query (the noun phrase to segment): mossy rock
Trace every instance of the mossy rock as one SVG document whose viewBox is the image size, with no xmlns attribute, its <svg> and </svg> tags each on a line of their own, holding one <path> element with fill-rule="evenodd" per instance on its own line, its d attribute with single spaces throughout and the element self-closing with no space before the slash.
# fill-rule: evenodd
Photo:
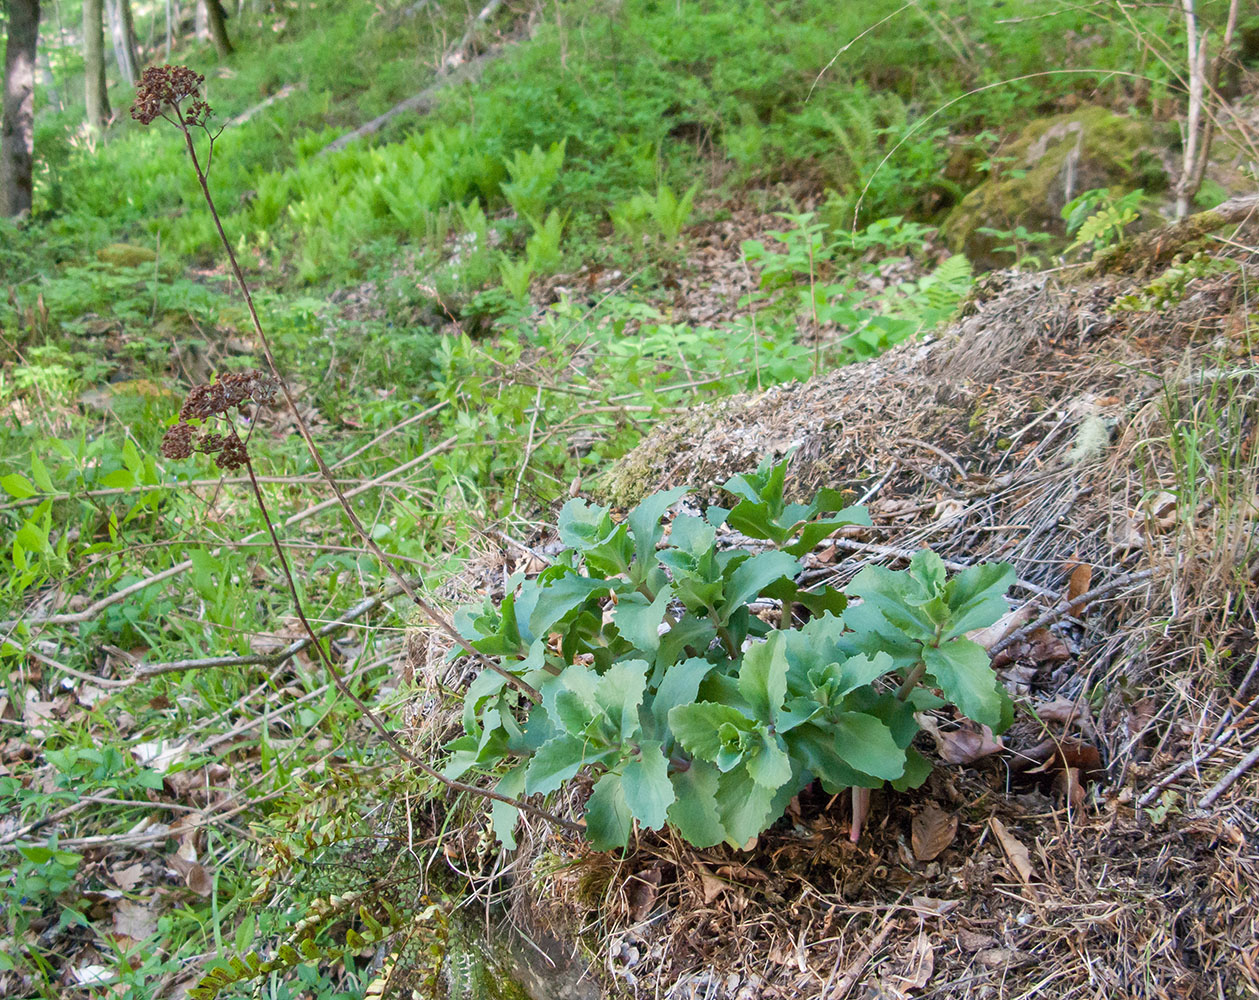
<svg viewBox="0 0 1259 1000">
<path fill-rule="evenodd" d="M 1156 138 L 1148 122 L 1118 115 L 1103 107 L 1086 106 L 1073 112 L 1030 122 L 1014 142 L 1000 152 L 1005 161 L 995 175 L 969 193 L 947 218 L 942 230 L 953 252 L 962 252 L 979 268 L 994 268 L 1011 264 L 1010 256 L 995 251 L 1010 240 L 979 232 L 984 227 L 1008 232 L 1021 225 L 1031 232 L 1047 232 L 1066 238 L 1062 207 L 1084 191 L 1106 187 L 1118 194 L 1140 188 L 1153 192 L 1166 187 L 1167 178 L 1156 150 Z"/>
<path fill-rule="evenodd" d="M 156 252 L 148 248 L 122 243 L 115 243 L 104 247 L 97 251 L 96 256 L 99 261 L 119 268 L 136 267 L 154 262 L 157 258 Z"/>
</svg>

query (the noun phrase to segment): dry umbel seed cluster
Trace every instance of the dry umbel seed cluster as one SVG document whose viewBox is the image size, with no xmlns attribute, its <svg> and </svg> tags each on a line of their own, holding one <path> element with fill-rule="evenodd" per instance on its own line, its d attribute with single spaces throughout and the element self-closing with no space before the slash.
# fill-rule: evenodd
<svg viewBox="0 0 1259 1000">
<path fill-rule="evenodd" d="M 149 67 L 144 70 L 131 109 L 131 116 L 145 126 L 158 117 L 186 126 L 204 126 L 212 111 L 209 105 L 198 96 L 205 77 L 184 66 L 168 65 Z M 180 103 L 190 97 L 197 98 L 185 109 L 180 107 Z M 171 118 L 167 113 L 168 108 L 175 112 L 176 118 Z"/>
<path fill-rule="evenodd" d="M 272 402 L 279 391 L 279 381 L 273 376 L 257 370 L 226 374 L 214 382 L 192 387 L 180 412 L 180 422 L 168 429 L 161 445 L 162 454 L 170 460 L 182 460 L 197 452 L 214 455 L 216 464 L 223 470 L 233 470 L 241 467 L 249 460 L 246 446 L 230 425 L 226 435 L 210 431 L 200 432 L 186 421 L 191 419 L 204 420 L 227 415 L 233 407 L 242 407 L 251 402 L 262 405 Z"/>
</svg>

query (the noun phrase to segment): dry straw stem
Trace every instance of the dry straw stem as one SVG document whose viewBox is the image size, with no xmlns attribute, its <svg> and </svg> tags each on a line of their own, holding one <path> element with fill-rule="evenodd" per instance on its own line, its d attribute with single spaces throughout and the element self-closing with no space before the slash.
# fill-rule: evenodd
<svg viewBox="0 0 1259 1000">
<path fill-rule="evenodd" d="M 224 231 L 209 188 L 206 170 L 202 168 L 188 123 L 177 99 L 172 102 L 176 115 L 175 122 L 183 135 L 188 153 L 208 207 L 272 374 L 278 382 L 305 444 L 321 474 L 333 491 L 337 501 L 366 545 L 412 601 L 454 641 L 480 663 L 499 673 L 511 684 L 534 701 L 540 700 L 537 691 L 473 648 L 457 631 L 448 619 L 420 597 L 415 588 L 393 565 L 362 524 L 326 463 L 294 398 L 277 365 L 268 339 L 258 317 L 247 282 Z M 581 826 L 520 800 L 448 778 L 403 747 L 378 717 L 351 689 L 326 653 L 302 608 L 300 596 L 250 461 L 246 454 L 245 465 L 253 492 L 290 591 L 298 617 L 325 668 L 343 695 L 351 700 L 391 749 L 428 777 L 453 790 L 504 803 L 572 832 L 581 832 Z M 232 424 L 227 424 L 232 437 L 239 441 Z M 214 136 L 210 135 L 210 158 L 213 153 Z"/>
</svg>

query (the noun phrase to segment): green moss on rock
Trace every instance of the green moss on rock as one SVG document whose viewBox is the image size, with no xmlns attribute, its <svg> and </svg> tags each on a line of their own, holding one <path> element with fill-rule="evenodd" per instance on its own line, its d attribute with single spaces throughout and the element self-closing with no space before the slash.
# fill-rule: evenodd
<svg viewBox="0 0 1259 1000">
<path fill-rule="evenodd" d="M 1118 194 L 1135 189 L 1158 190 L 1166 185 L 1166 176 L 1154 149 L 1155 137 L 1149 123 L 1115 114 L 1104 107 L 1087 106 L 1072 112 L 1031 122 L 1001 154 L 1005 162 L 993 176 L 966 196 L 945 221 L 943 232 L 952 250 L 964 254 L 979 267 L 1008 266 L 1010 258 L 995 251 L 1008 240 L 978 231 L 983 228 L 1009 231 L 1020 225 L 1034 232 L 1049 232 L 1065 237 L 1065 224 L 1060 213 L 1067 202 L 1087 190 L 1108 186 Z"/>
</svg>

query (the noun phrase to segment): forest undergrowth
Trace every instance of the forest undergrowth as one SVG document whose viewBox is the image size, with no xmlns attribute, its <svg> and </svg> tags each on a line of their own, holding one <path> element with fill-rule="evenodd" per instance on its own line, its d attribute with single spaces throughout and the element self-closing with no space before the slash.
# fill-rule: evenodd
<svg viewBox="0 0 1259 1000">
<path fill-rule="evenodd" d="M 279 894 L 258 865 L 370 835 L 372 811 L 402 789 L 395 755 L 355 705 L 360 701 L 393 726 L 415 683 L 403 668 L 405 630 L 418 619 L 406 587 L 435 604 L 467 561 L 502 546 L 526 551 L 553 522 L 555 509 L 638 443 L 657 421 L 714 399 L 817 375 L 940 328 L 970 293 L 976 269 L 938 235 L 946 212 L 1001 165 L 1011 124 L 1093 102 L 1146 115 L 1172 134 L 1183 90 L 1171 59 L 1179 22 L 1151 4 L 1120 24 L 1107 9 L 1033 3 L 775 5 L 516 0 L 481 23 L 458 5 L 246 4 L 236 20 L 237 53 L 220 63 L 208 46 L 188 42 L 171 57 L 205 76 L 214 153 L 206 171 L 227 240 L 254 292 L 257 325 L 237 292 L 181 137 L 119 118 L 99 141 L 80 129 L 81 107 L 40 93 L 35 216 L 20 224 L 0 220 L 0 525 L 0 894 L 0 993 L 160 997 L 188 987 L 223 954 L 263 948 L 288 932 L 344 873 L 310 875 Z M 233 427 L 248 438 L 247 475 L 194 450 L 161 449 L 188 391 L 263 368 L 271 351 L 301 416 L 244 399 Z M 266 997 L 361 995 L 366 945 L 341 935 L 269 976 Z M 1123 238 L 1136 209 L 1103 193 L 1074 222 L 1095 226 L 1073 245 L 1010 231 L 1011 258 L 1068 252 L 1072 261 Z M 475 58 L 485 70 L 440 92 L 424 116 L 399 115 L 372 138 L 329 150 L 335 140 Z M 373 545 L 405 579 L 398 581 L 359 538 L 304 444 L 304 424 Z M 63 98 L 82 69 L 72 46 L 48 45 L 50 74 Z M 292 575 L 273 552 L 262 497 Z M 120 83 L 110 96 L 127 108 L 135 93 Z"/>
</svg>

